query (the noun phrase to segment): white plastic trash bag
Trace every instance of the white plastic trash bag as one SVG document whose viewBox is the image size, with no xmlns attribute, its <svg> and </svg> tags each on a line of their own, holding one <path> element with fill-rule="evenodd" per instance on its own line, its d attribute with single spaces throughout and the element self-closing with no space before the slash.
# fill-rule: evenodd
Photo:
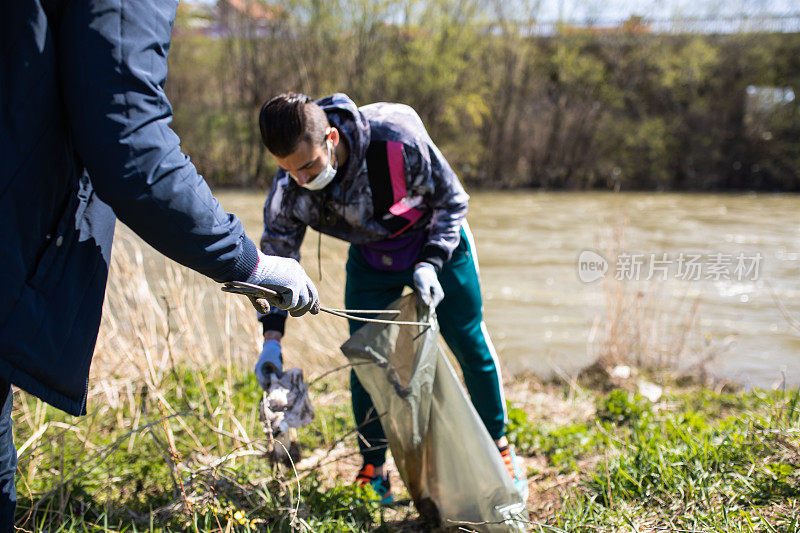
<svg viewBox="0 0 800 533">
<path fill-rule="evenodd" d="M 432 327 L 368 323 L 359 330 L 340 348 L 352 363 L 361 383 L 370 395 L 378 412 L 400 475 L 421 515 L 440 526 L 490 532 L 524 531 L 528 516 L 524 501 L 517 491 L 496 446 L 471 403 L 453 368 L 438 345 L 438 327 L 434 318 Z M 398 321 L 428 321 L 427 308 L 418 305 L 416 294 L 408 294 L 388 307 L 401 310 Z"/>
</svg>

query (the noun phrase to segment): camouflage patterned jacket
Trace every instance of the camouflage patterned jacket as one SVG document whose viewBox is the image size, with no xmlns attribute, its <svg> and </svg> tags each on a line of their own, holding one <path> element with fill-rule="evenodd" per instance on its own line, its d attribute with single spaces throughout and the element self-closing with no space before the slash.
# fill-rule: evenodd
<svg viewBox="0 0 800 533">
<path fill-rule="evenodd" d="M 349 158 L 339 169 L 332 183 L 320 191 L 311 191 L 297 185 L 287 172 L 280 170 L 274 180 L 264 206 L 264 230 L 260 248 L 266 253 L 299 259 L 299 251 L 307 227 L 357 245 L 417 236 L 424 238 L 417 260 L 430 262 L 438 269 L 450 258 L 460 239 L 460 229 L 467 210 L 468 196 L 449 164 L 432 141 L 417 113 L 409 106 L 392 103 L 376 103 L 358 108 L 350 98 L 338 92 L 317 102 L 325 111 L 331 124 L 339 130 L 349 146 Z"/>
</svg>

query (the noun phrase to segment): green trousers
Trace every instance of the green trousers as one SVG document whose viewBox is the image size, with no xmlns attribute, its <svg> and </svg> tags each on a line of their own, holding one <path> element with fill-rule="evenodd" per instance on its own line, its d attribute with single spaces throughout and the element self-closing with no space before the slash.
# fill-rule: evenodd
<svg viewBox="0 0 800 533">
<path fill-rule="evenodd" d="M 468 393 L 476 410 L 493 439 L 498 439 L 504 435 L 506 422 L 505 401 L 498 359 L 484 322 L 477 264 L 467 224 L 461 231 L 461 240 L 450 261 L 445 264 L 438 277 L 445 295 L 436 310 L 442 336 L 460 364 Z M 413 287 L 413 267 L 401 272 L 380 271 L 369 265 L 355 246 L 350 246 L 346 268 L 345 306 L 351 309 L 384 309 L 400 296 L 405 286 Z M 384 464 L 387 441 L 377 413 L 370 397 L 357 378 L 355 372 L 351 370 L 351 387 L 353 412 L 360 436 L 358 440 L 364 462 L 378 466 Z M 349 325 L 351 335 L 364 323 L 350 320 Z"/>
</svg>

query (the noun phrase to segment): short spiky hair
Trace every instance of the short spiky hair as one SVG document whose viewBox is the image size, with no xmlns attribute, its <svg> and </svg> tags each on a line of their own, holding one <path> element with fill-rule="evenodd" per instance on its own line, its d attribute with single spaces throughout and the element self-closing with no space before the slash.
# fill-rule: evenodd
<svg viewBox="0 0 800 533">
<path fill-rule="evenodd" d="M 300 141 L 305 141 L 312 145 L 324 142 L 325 136 L 329 123 L 324 111 L 308 96 L 304 94 L 288 92 L 278 95 L 270 99 L 263 105 L 259 114 L 259 125 L 263 143 L 272 154 L 279 157 L 286 157 L 295 151 Z"/>
</svg>

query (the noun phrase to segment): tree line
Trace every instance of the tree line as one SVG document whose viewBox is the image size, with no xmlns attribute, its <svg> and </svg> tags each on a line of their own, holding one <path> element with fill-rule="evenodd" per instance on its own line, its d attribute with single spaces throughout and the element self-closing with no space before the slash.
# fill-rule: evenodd
<svg viewBox="0 0 800 533">
<path fill-rule="evenodd" d="M 414 107 L 457 173 L 470 185 L 489 188 L 800 191 L 800 107 L 795 96 L 800 90 L 800 34 L 671 35 L 651 33 L 639 18 L 614 29 L 560 27 L 556 35 L 536 35 L 518 14 L 507 17 L 500 2 L 492 6 L 473 0 L 432 0 L 427 2 L 290 0 L 274 4 L 220 1 L 213 12 L 212 31 L 194 31 L 196 14 L 179 11 L 172 47 L 167 91 L 175 110 L 174 127 L 181 136 L 184 148 L 213 185 L 267 187 L 276 168 L 259 141 L 257 113 L 266 98 L 289 89 L 317 97 L 345 91 L 359 105 L 380 101 L 402 102 Z M 259 9 L 236 9 L 243 4 Z"/>
</svg>

